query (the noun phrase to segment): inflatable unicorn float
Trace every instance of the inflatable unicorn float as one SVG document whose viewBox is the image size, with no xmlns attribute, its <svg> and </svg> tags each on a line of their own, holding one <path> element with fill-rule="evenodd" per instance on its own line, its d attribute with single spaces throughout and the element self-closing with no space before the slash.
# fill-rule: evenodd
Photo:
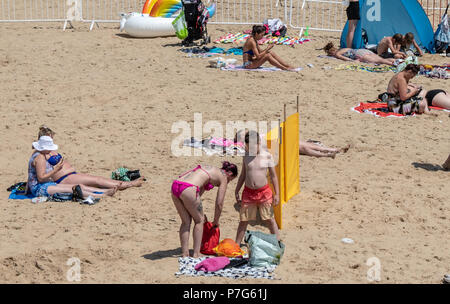
<svg viewBox="0 0 450 304">
<path fill-rule="evenodd" d="M 166 36 L 174 36 L 175 32 L 172 23 L 178 15 L 182 8 L 182 4 L 181 0 L 147 0 L 144 5 L 142 13 L 135 13 L 121 14 L 120 31 L 124 31 L 129 35 L 133 37 L 144 38 Z M 211 18 L 215 14 L 216 8 L 216 4 L 212 3 L 207 9 Z"/>
</svg>

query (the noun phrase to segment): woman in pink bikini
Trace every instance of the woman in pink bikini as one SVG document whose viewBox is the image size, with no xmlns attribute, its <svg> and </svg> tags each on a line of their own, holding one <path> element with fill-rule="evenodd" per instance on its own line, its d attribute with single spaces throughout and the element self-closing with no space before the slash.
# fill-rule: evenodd
<svg viewBox="0 0 450 304">
<path fill-rule="evenodd" d="M 181 175 L 172 183 L 171 192 L 173 201 L 182 221 L 179 232 L 182 251 L 182 257 L 189 257 L 189 238 L 191 221 L 194 220 L 195 225 L 193 231 L 194 248 L 193 257 L 197 259 L 200 255 L 200 250 L 203 231 L 204 217 L 202 204 L 200 198 L 204 192 L 212 189 L 216 186 L 218 189 L 216 199 L 213 225 L 219 226 L 219 219 L 222 211 L 224 199 L 228 183 L 238 175 L 238 170 L 236 165 L 225 161 L 221 168 L 199 165 L 195 168 Z"/>
</svg>

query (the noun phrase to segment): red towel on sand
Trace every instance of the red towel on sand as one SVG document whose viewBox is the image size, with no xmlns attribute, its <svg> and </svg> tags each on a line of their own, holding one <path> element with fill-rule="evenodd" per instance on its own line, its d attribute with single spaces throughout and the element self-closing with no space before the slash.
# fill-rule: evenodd
<svg viewBox="0 0 450 304">
<path fill-rule="evenodd" d="M 407 115 L 394 113 L 392 112 L 388 112 L 388 108 L 386 103 L 364 103 L 362 102 L 357 106 L 351 109 L 353 110 L 362 113 L 367 113 L 372 114 L 376 116 L 383 117 L 387 117 L 391 116 L 402 117 L 409 116 Z M 444 110 L 443 108 L 435 107 L 433 106 L 429 108 L 431 109 L 438 110 Z"/>
</svg>

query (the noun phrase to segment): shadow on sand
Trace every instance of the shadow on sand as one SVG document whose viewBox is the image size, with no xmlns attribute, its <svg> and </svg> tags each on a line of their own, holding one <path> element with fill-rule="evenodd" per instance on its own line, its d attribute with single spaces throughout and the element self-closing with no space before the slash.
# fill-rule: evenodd
<svg viewBox="0 0 450 304">
<path fill-rule="evenodd" d="M 428 163 L 421 163 L 413 162 L 412 164 L 415 168 L 419 169 L 417 168 L 423 169 L 429 171 L 435 171 L 433 172 L 440 171 L 446 171 L 442 166 L 438 165 L 436 165 Z"/>
<path fill-rule="evenodd" d="M 143 255 L 142 257 L 146 259 L 153 260 L 157 260 L 165 258 L 171 258 L 176 257 L 176 258 L 180 257 L 182 253 L 181 248 L 180 246 L 179 248 L 168 250 L 164 250 L 152 252 L 153 253 Z"/>
</svg>

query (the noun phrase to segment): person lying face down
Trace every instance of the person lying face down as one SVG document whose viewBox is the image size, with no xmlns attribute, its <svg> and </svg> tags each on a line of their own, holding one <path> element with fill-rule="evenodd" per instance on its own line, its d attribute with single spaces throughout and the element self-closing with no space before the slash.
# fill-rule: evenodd
<svg viewBox="0 0 450 304">
<path fill-rule="evenodd" d="M 283 70 L 288 70 L 295 71 L 295 68 L 281 59 L 278 55 L 271 51 L 275 44 L 269 44 L 265 50 L 261 50 L 257 42 L 264 37 L 266 29 L 263 25 L 254 25 L 252 29 L 252 34 L 246 41 L 243 47 L 243 64 L 244 68 L 249 69 L 255 69 L 261 66 L 266 62 L 268 62 L 274 66 Z"/>
<path fill-rule="evenodd" d="M 394 58 L 386 59 L 382 58 L 376 54 L 369 50 L 365 49 L 358 49 L 344 48 L 340 49 L 336 48 L 332 42 L 329 42 L 323 49 L 327 54 L 329 56 L 334 57 L 341 60 L 348 61 L 358 61 L 362 62 L 378 64 L 395 65 L 396 62 Z"/>
</svg>

